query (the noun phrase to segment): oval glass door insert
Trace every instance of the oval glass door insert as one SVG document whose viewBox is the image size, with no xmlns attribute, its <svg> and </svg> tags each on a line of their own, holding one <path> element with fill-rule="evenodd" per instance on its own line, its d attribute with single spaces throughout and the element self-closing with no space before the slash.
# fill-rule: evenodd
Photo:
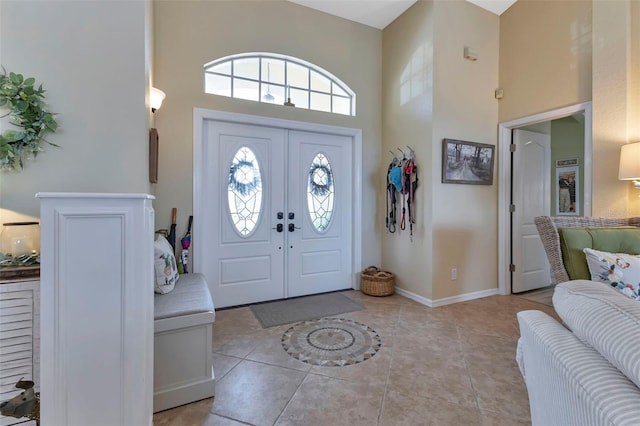
<svg viewBox="0 0 640 426">
<path fill-rule="evenodd" d="M 312 223 L 317 232 L 323 232 L 328 229 L 334 208 L 334 200 L 335 196 L 334 177 L 330 162 L 324 153 L 318 153 L 313 159 L 309 168 L 307 194 L 308 211 Z"/>
<path fill-rule="evenodd" d="M 228 203 L 230 216 L 236 230 L 242 237 L 248 237 L 254 230 L 260 218 L 262 206 L 262 179 L 260 167 L 257 159 L 253 151 L 249 147 L 243 146 L 235 153 L 229 170 L 228 189 Z"/>
</svg>

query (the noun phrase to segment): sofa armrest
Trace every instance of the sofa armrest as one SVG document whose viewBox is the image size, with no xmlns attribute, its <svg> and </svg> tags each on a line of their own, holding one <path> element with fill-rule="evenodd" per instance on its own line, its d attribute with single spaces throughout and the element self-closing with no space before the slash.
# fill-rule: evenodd
<svg viewBox="0 0 640 426">
<path fill-rule="evenodd" d="M 640 399 L 640 390 L 618 370 L 592 348 L 584 344 L 568 330 L 548 315 L 540 311 L 522 311 L 517 314 L 521 335 L 524 360 L 525 380 L 529 396 L 532 425 L 640 425 L 640 408 L 637 403 Z"/>
</svg>

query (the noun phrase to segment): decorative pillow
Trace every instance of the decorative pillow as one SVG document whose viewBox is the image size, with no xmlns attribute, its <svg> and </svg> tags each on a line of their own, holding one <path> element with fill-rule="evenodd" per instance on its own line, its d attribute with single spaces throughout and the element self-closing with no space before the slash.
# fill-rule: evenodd
<svg viewBox="0 0 640 426">
<path fill-rule="evenodd" d="M 168 241 L 161 235 L 157 235 L 154 246 L 155 293 L 166 294 L 173 290 L 179 276 L 176 263 L 174 251 Z"/>
<path fill-rule="evenodd" d="M 592 281 L 605 283 L 609 285 L 625 295 L 636 300 L 640 300 L 640 257 L 622 253 L 612 253 L 600 251 L 588 248 L 584 248 L 588 267 L 590 272 Z"/>
<path fill-rule="evenodd" d="M 570 330 L 581 340 L 591 346 L 596 350 L 636 385 L 640 387 L 640 339 L 633 337 L 640 326 L 640 303 L 621 295 L 612 288 L 594 283 L 586 280 L 575 280 L 558 284 L 554 289 L 553 304 L 558 315 Z M 601 373 L 597 372 L 582 371 L 579 373 L 588 376 Z"/>
</svg>

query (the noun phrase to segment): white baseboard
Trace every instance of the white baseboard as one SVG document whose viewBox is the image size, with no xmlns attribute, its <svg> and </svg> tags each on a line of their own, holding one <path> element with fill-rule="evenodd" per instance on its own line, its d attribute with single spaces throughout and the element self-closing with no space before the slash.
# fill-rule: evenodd
<svg viewBox="0 0 640 426">
<path fill-rule="evenodd" d="M 432 300 L 403 289 L 396 287 L 395 292 L 419 303 L 432 308 L 443 306 L 455 303 L 478 299 L 499 294 L 498 288 L 483 290 L 465 294 L 443 298 L 442 299 Z"/>
</svg>

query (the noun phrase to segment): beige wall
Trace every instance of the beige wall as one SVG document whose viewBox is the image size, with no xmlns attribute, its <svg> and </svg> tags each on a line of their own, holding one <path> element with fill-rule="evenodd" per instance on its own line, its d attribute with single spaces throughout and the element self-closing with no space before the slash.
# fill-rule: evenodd
<svg viewBox="0 0 640 426">
<path fill-rule="evenodd" d="M 498 83 L 499 17 L 467 2 L 435 2 L 436 28 L 434 50 L 434 99 L 432 161 L 433 194 L 431 201 L 433 208 L 433 266 L 432 274 L 434 300 L 478 291 L 494 289 L 498 286 L 497 279 L 497 198 L 498 180 L 496 174 L 497 160 L 494 164 L 494 177 L 492 186 L 441 184 L 442 163 L 442 139 L 449 138 L 497 145 L 498 102 L 493 95 Z M 476 62 L 463 59 L 464 45 L 471 47 L 479 54 Z M 450 280 L 450 268 L 457 268 L 457 281 Z"/>
<path fill-rule="evenodd" d="M 624 216 L 640 213 L 637 192 L 632 187 L 631 183 L 617 180 L 620 148 L 622 144 L 637 141 L 640 134 L 637 115 L 640 98 L 637 85 L 640 69 L 632 66 L 638 63 L 638 40 L 633 37 L 638 34 L 640 24 L 637 1 L 632 0 L 623 0 L 614 2 L 594 2 L 593 11 L 593 134 L 594 140 L 593 155 L 594 159 L 593 176 L 593 216 Z"/>
<path fill-rule="evenodd" d="M 504 97 L 500 100 L 499 121 L 504 122 L 558 108 L 591 100 L 591 42 L 592 2 L 579 0 L 573 1 L 553 0 L 555 1 L 519 0 L 500 16 L 500 86 L 504 91 Z M 595 1 L 606 5 L 611 2 Z"/>
<path fill-rule="evenodd" d="M 504 88 L 504 97 L 500 103 L 500 121 L 506 121 L 586 101 L 592 101 L 593 117 L 592 216 L 623 216 L 640 213 L 640 201 L 630 183 L 617 181 L 620 145 L 640 140 L 640 125 L 637 117 L 640 110 L 640 5 L 635 0 L 603 1 L 550 1 L 520 0 L 501 16 L 500 73 L 500 86 Z"/>
<path fill-rule="evenodd" d="M 630 11 L 630 22 L 631 26 L 630 33 L 630 79 L 629 90 L 631 97 L 629 107 L 629 120 L 627 124 L 628 130 L 628 142 L 640 142 L 640 109 L 640 2 L 636 1 L 632 1 Z M 640 192 L 631 185 L 627 183 L 629 204 L 629 214 L 635 216 L 640 215 Z"/>
<path fill-rule="evenodd" d="M 420 172 L 420 183 L 417 196 L 417 219 L 412 243 L 407 231 L 383 235 L 383 267 L 396 272 L 398 286 L 426 298 L 434 300 L 497 287 L 497 215 L 497 181 L 491 186 L 441 184 L 442 138 L 453 138 L 495 145 L 498 109 L 493 93 L 498 81 L 498 17 L 466 2 L 428 2 L 420 1 L 383 31 L 383 151 L 409 145 L 415 149 Z M 470 46 L 478 52 L 479 60 L 474 63 L 463 58 L 463 46 Z M 458 269 L 458 279 L 452 282 L 449 277 L 451 267 Z M 380 187 L 384 188 L 384 175 Z"/>
<path fill-rule="evenodd" d="M 166 92 L 167 97 L 162 107 L 154 116 L 160 139 L 159 182 L 155 186 L 157 228 L 165 228 L 169 225 L 171 207 L 178 207 L 178 234 L 185 231 L 188 215 L 192 214 L 193 130 L 193 107 L 265 116 L 362 129 L 363 145 L 363 199 L 363 265 L 380 264 L 380 227 L 377 223 L 381 218 L 376 216 L 376 189 L 380 182 L 380 157 L 381 125 L 380 121 L 381 53 L 382 31 L 284 1 L 155 1 L 155 44 L 154 85 Z M 203 65 L 220 57 L 245 52 L 271 52 L 289 55 L 311 62 L 329 71 L 351 87 L 357 95 L 357 116 L 351 117 L 203 94 Z"/>
<path fill-rule="evenodd" d="M 148 78 L 148 52 L 145 48 L 146 17 L 151 13 L 147 2 L 77 1 L 19 1 L 3 0 L 0 4 L 0 62 L 7 70 L 34 77 L 47 91 L 47 101 L 52 111 L 58 113 L 59 131 L 47 137 L 51 142 L 59 144 L 61 148 L 46 147 L 34 162 L 28 162 L 24 170 L 14 173 L 0 172 L 0 223 L 39 216 L 39 203 L 34 197 L 35 193 L 45 191 L 102 192 L 148 192 L 148 111 L 145 105 L 145 94 Z M 0 131 L 10 127 L 6 122 L 0 123 Z"/>
<path fill-rule="evenodd" d="M 414 242 L 410 243 L 408 232 L 401 232 L 399 224 L 402 208 L 402 197 L 398 198 L 397 207 L 398 224 L 396 233 L 384 233 L 382 240 L 382 267 L 396 273 L 396 286 L 427 298 L 431 298 L 432 287 L 431 276 L 433 257 L 431 225 L 432 219 L 432 190 L 433 178 L 431 172 L 433 161 L 432 138 L 433 102 L 433 75 L 434 5 L 428 1 L 419 1 L 383 31 L 383 97 L 382 118 L 383 132 L 382 163 L 379 168 L 384 170 L 392 158 L 388 151 L 393 151 L 400 155 L 396 148 L 406 149 L 407 144 L 415 150 L 420 180 L 416 197 L 417 222 L 414 228 Z M 378 180 L 380 204 L 384 215 L 386 173 L 381 173 Z"/>
</svg>

